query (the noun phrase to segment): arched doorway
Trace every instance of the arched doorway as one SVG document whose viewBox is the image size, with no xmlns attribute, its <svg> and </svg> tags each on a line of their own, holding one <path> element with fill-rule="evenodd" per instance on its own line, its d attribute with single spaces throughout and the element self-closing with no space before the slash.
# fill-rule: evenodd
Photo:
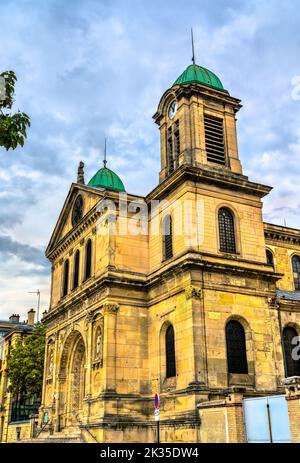
<svg viewBox="0 0 300 463">
<path fill-rule="evenodd" d="M 58 409 L 59 421 L 59 427 L 60 429 L 66 426 L 77 425 L 81 415 L 83 406 L 83 400 L 85 393 L 85 371 L 86 353 L 85 344 L 82 335 L 77 331 L 73 331 L 65 341 L 60 364 L 59 386 L 59 405 Z"/>
</svg>

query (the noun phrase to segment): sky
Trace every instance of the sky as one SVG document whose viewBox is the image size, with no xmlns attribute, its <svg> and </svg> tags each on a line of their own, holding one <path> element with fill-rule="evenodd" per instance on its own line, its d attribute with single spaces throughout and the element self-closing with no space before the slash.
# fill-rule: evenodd
<svg viewBox="0 0 300 463">
<path fill-rule="evenodd" d="M 14 108 L 29 113 L 32 124 L 24 147 L 13 151 L 0 148 L 0 319 L 5 319 L 12 313 L 19 313 L 24 320 L 28 309 L 36 306 L 37 297 L 28 291 L 41 290 L 41 312 L 49 307 L 50 265 L 44 253 L 71 183 L 75 180 L 79 160 L 85 161 L 85 174 L 87 182 L 102 165 L 104 138 L 108 136 L 108 166 L 120 175 L 128 192 L 144 195 L 157 185 L 160 166 L 159 131 L 152 119 L 161 96 L 191 62 L 190 27 L 194 30 L 196 62 L 215 72 L 231 95 L 242 100 L 243 107 L 237 115 L 239 154 L 245 173 L 250 179 L 275 187 L 264 201 L 264 221 L 300 228 L 300 201 L 299 190 L 300 168 L 300 92 L 297 86 L 300 82 L 300 27 L 299 0 L 242 0 L 163 0 L 0 0 L 0 72 L 13 69 L 18 77 Z"/>
</svg>

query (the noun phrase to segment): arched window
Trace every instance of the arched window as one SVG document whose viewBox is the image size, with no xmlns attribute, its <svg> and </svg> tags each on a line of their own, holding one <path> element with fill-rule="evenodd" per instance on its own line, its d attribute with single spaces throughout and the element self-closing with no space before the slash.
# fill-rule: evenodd
<svg viewBox="0 0 300 463">
<path fill-rule="evenodd" d="M 163 242 L 163 256 L 164 260 L 169 259 L 173 256 L 173 247 L 172 226 L 172 220 L 171 215 L 167 215 L 163 220 L 162 226 Z"/>
<path fill-rule="evenodd" d="M 176 369 L 175 352 L 175 348 L 174 329 L 172 325 L 169 325 L 166 331 L 165 338 L 166 365 L 166 378 L 168 378 L 176 376 Z"/>
<path fill-rule="evenodd" d="M 273 267 L 274 267 L 274 258 L 273 253 L 269 250 L 267 249 L 266 251 L 266 255 L 267 263 Z"/>
<path fill-rule="evenodd" d="M 69 259 L 66 259 L 64 263 L 63 278 L 63 296 L 66 296 L 68 292 L 69 282 Z"/>
<path fill-rule="evenodd" d="M 227 356 L 228 373 L 248 374 L 248 370 L 246 349 L 245 332 L 243 327 L 237 320 L 232 320 L 227 323 L 226 328 L 226 334 Z"/>
<path fill-rule="evenodd" d="M 234 219 L 233 215 L 229 209 L 225 208 L 221 208 L 218 213 L 219 234 L 220 246 L 220 251 L 225 252 L 232 253 L 236 253 L 235 233 L 234 228 Z"/>
<path fill-rule="evenodd" d="M 292 266 L 293 270 L 294 284 L 295 290 L 300 290 L 300 258 L 298 255 L 294 255 L 292 258 Z"/>
<path fill-rule="evenodd" d="M 293 349 L 296 348 L 295 356 L 298 350 L 297 346 L 300 342 L 297 342 L 298 334 L 295 328 L 289 326 L 284 328 L 283 333 L 283 343 L 285 363 L 285 369 L 286 377 L 296 376 L 300 376 L 300 360 L 296 358 L 293 358 Z M 294 344 L 293 342 L 294 339 Z"/>
<path fill-rule="evenodd" d="M 91 274 L 92 253 L 92 243 L 90 239 L 89 239 L 86 245 L 85 252 L 86 252 L 85 257 L 85 279 L 86 279 L 90 278 Z"/>
<path fill-rule="evenodd" d="M 79 283 L 79 275 L 80 257 L 80 252 L 81 251 L 77 250 L 74 257 L 74 266 L 73 283 L 73 289 L 77 288 Z"/>
</svg>

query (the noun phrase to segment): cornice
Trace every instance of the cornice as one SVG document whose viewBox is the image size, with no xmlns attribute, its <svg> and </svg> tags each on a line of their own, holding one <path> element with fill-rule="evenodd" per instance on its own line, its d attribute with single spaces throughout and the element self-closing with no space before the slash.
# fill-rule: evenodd
<svg viewBox="0 0 300 463">
<path fill-rule="evenodd" d="M 281 242 L 293 245 L 300 245 L 300 230 L 268 223 L 264 223 L 264 231 L 266 240 L 270 241 L 274 241 Z"/>
<path fill-rule="evenodd" d="M 224 168 L 220 169 L 203 166 L 196 166 L 183 165 L 150 192 L 146 197 L 146 202 L 156 199 L 160 199 L 176 188 L 178 184 L 186 180 L 191 180 L 195 182 L 200 182 L 206 184 L 212 184 L 234 190 L 260 197 L 261 198 L 268 194 L 272 189 L 272 187 L 252 182 L 248 180 L 248 177 L 241 174 L 238 174 Z"/>
<path fill-rule="evenodd" d="M 46 252 L 46 257 L 51 260 L 55 259 L 73 243 L 78 240 L 78 238 L 82 235 L 84 231 L 92 226 L 97 220 L 102 215 L 101 212 L 97 211 L 96 206 L 89 212 L 93 212 L 87 215 L 80 225 L 75 228 L 70 230 L 67 234 L 60 239 L 53 250 Z"/>
<path fill-rule="evenodd" d="M 230 274 L 250 277 L 255 278 L 259 277 L 271 281 L 275 282 L 283 276 L 275 272 L 266 270 L 264 264 L 260 264 L 250 267 L 245 265 L 241 267 L 238 261 L 233 262 L 228 259 L 227 263 L 221 262 L 216 259 L 210 261 L 199 253 L 195 252 L 191 252 L 174 260 L 165 268 L 149 274 L 137 274 L 135 277 L 123 271 L 118 272 L 117 270 L 107 272 L 106 274 L 98 277 L 94 277 L 91 284 L 76 295 L 71 295 L 65 300 L 61 300 L 56 307 L 52 308 L 42 321 L 46 324 L 54 318 L 70 310 L 76 312 L 77 308 L 82 309 L 86 309 L 95 304 L 100 303 L 102 299 L 109 297 L 108 288 L 118 286 L 118 287 L 139 289 L 139 291 L 146 292 L 156 285 L 161 284 L 162 279 L 167 278 L 173 274 L 179 274 L 187 270 L 194 269 L 201 271 L 205 271 Z M 188 297 L 201 297 L 201 294 L 194 291 L 186 293 Z M 105 288 L 108 290 L 104 295 L 103 291 Z M 248 262 L 249 266 L 254 263 Z M 147 307 L 148 301 L 145 301 Z M 246 260 L 243 264 L 247 264 Z"/>
<path fill-rule="evenodd" d="M 153 116 L 153 118 L 158 126 L 162 118 L 164 117 L 163 110 L 165 103 L 170 97 L 171 95 L 175 96 L 178 100 L 183 97 L 191 98 L 194 95 L 201 96 L 207 99 L 208 98 L 212 99 L 220 103 L 226 103 L 232 105 L 234 108 L 235 114 L 242 107 L 241 100 L 231 96 L 227 90 L 220 90 L 204 85 L 197 83 L 192 83 L 184 85 L 175 85 L 166 90 L 162 96 L 158 105 L 158 108 L 156 112 Z"/>
</svg>

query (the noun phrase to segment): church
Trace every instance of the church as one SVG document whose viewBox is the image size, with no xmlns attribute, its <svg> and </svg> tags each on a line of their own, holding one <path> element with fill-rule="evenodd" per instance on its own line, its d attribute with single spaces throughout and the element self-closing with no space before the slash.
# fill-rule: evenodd
<svg viewBox="0 0 300 463">
<path fill-rule="evenodd" d="M 272 190 L 270 186 L 253 182 L 244 175 L 238 152 L 236 120 L 242 102 L 227 91 L 218 76 L 193 61 L 163 94 L 153 117 L 160 130 L 161 166 L 158 185 L 144 197 L 127 192 L 120 177 L 107 167 L 107 163 L 85 184 L 83 162 L 79 165 L 77 183 L 72 183 L 46 251 L 52 266 L 51 304 L 43 319 L 47 329 L 43 392 L 39 418 L 42 438 L 50 431 L 57 438 L 78 438 L 87 442 L 157 442 L 157 422 L 154 418 L 154 395 L 159 395 L 159 425 L 161 442 L 300 442 L 300 358 L 296 349 L 300 328 L 300 230 L 264 223 L 262 215 L 263 199 Z"/>
</svg>

